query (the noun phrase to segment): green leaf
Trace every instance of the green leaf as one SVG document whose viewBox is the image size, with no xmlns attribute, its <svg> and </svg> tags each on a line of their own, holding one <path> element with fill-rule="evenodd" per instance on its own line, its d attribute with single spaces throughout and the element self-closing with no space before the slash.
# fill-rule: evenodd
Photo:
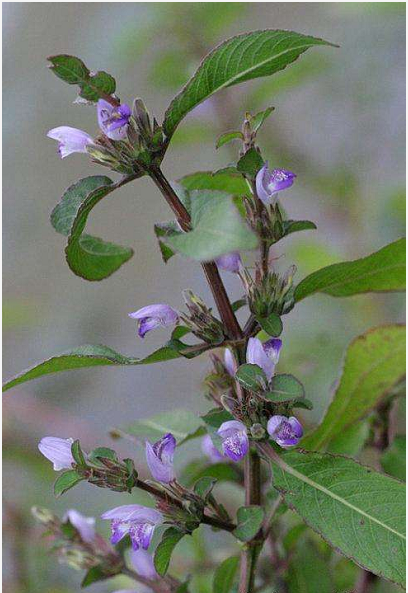
<svg viewBox="0 0 408 593">
<path fill-rule="evenodd" d="M 264 163 L 262 158 L 258 151 L 254 148 L 250 148 L 240 159 L 237 164 L 237 170 L 246 175 L 252 178 L 255 178 L 257 173 L 262 167 Z"/>
<path fill-rule="evenodd" d="M 217 481 L 217 480 L 208 476 L 203 476 L 197 480 L 197 481 L 194 485 L 194 492 L 201 498 L 206 501 L 211 493 Z"/>
<path fill-rule="evenodd" d="M 232 132 L 227 132 L 220 135 L 217 140 L 216 145 L 216 149 L 217 149 L 226 144 L 236 139 L 243 140 L 243 136 L 242 132 L 238 131 L 230 131 Z"/>
<path fill-rule="evenodd" d="M 347 350 L 341 378 L 332 401 L 319 427 L 302 441 L 302 446 L 308 449 L 316 450 L 324 446 L 337 435 L 362 418 L 379 403 L 382 399 L 404 375 L 405 369 L 405 328 L 401 325 L 391 325 L 373 329 L 358 337 L 351 343 Z"/>
<path fill-rule="evenodd" d="M 83 454 L 79 440 L 76 440 L 72 443 L 71 448 L 71 452 L 75 462 L 79 467 L 85 468 L 88 466 L 87 465 L 84 454 Z"/>
<path fill-rule="evenodd" d="M 304 397 L 292 401 L 290 405 L 294 408 L 299 408 L 308 410 L 312 410 L 314 406 L 312 401 Z"/>
<path fill-rule="evenodd" d="M 54 492 L 55 496 L 59 497 L 67 491 L 84 479 L 74 470 L 69 470 L 60 474 L 56 480 L 54 484 Z"/>
<path fill-rule="evenodd" d="M 291 557 L 287 573 L 287 581 L 288 593 L 333 593 L 334 589 L 331 575 L 330 566 L 327 560 L 319 553 L 315 544 L 308 539 L 301 545 Z"/>
<path fill-rule="evenodd" d="M 99 459 L 102 458 L 108 459 L 112 461 L 118 461 L 117 455 L 115 451 L 109 448 L 105 447 L 98 447 L 90 452 L 88 456 L 88 460 L 92 463 L 98 463 Z"/>
<path fill-rule="evenodd" d="M 201 172 L 197 172 L 186 176 L 179 180 L 179 183 L 187 190 L 215 190 L 225 192 L 235 196 L 246 196 L 250 195 L 250 189 L 245 179 L 240 173 L 235 170 L 234 172 L 227 172 L 223 171 L 214 173 L 209 171 Z"/>
<path fill-rule="evenodd" d="M 164 237 L 171 236 L 179 231 L 179 225 L 174 221 L 169 221 L 171 222 L 157 223 L 154 226 L 154 231 L 156 236 L 158 240 L 159 246 L 164 263 L 167 263 L 169 260 L 175 253 L 172 249 L 161 240 Z"/>
<path fill-rule="evenodd" d="M 252 505 L 248 506 L 240 507 L 237 512 L 237 526 L 233 533 L 237 538 L 244 542 L 247 542 L 254 538 L 260 529 L 264 518 L 264 511 L 260 506 Z"/>
<path fill-rule="evenodd" d="M 214 574 L 212 588 L 212 593 L 231 593 L 231 591 L 239 565 L 239 559 L 236 555 L 223 561 L 217 568 Z"/>
<path fill-rule="evenodd" d="M 275 109 L 274 107 L 268 107 L 268 108 L 264 110 L 259 112 L 255 115 L 252 117 L 251 124 L 252 131 L 256 134 L 265 121 Z"/>
<path fill-rule="evenodd" d="M 291 220 L 283 221 L 284 233 L 285 236 L 295 232 L 298 232 L 306 230 L 313 230 L 317 228 L 316 224 L 310 221 L 305 220 L 299 221 Z"/>
<path fill-rule="evenodd" d="M 278 374 L 274 375 L 269 385 L 269 391 L 262 394 L 262 397 L 275 403 L 281 403 L 295 400 L 299 400 L 301 401 L 305 394 L 304 392 L 304 388 L 301 382 L 293 376 L 289 374 Z"/>
<path fill-rule="evenodd" d="M 267 378 L 263 370 L 258 365 L 246 363 L 240 366 L 237 370 L 235 377 L 238 382 L 246 389 L 257 391 L 265 389 L 268 384 Z"/>
<path fill-rule="evenodd" d="M 114 78 L 105 72 L 101 71 L 92 73 L 80 59 L 74 56 L 61 54 L 61 55 L 52 56 L 47 59 L 51 62 L 50 68 L 59 78 L 71 85 L 78 85 L 80 88 L 79 96 L 89 101 L 96 102 L 100 98 L 104 98 L 108 95 L 112 95 L 116 89 L 116 83 Z"/>
<path fill-rule="evenodd" d="M 242 34 L 227 40 L 221 44 L 205 57 L 195 74 L 181 91 L 173 100 L 166 112 L 163 125 L 165 133 L 168 137 L 172 135 L 178 125 L 188 112 L 219 90 L 255 78 L 271 75 L 283 69 L 297 58 L 310 47 L 316 45 L 332 45 L 323 40 L 288 31 L 272 30 L 265 30 Z"/>
<path fill-rule="evenodd" d="M 345 455 L 356 458 L 363 448 L 369 436 L 370 430 L 369 423 L 366 421 L 360 421 L 351 425 L 340 433 L 328 443 L 327 450 L 332 453 Z"/>
<path fill-rule="evenodd" d="M 394 441 L 382 455 L 380 461 L 382 467 L 386 473 L 401 480 L 405 481 L 406 477 L 406 439 L 405 435 L 400 435 L 395 437 Z"/>
<path fill-rule="evenodd" d="M 162 538 L 155 551 L 154 558 L 154 565 L 157 572 L 160 576 L 164 576 L 168 569 L 172 553 L 177 543 L 187 534 L 173 527 L 170 527 L 163 533 Z"/>
<path fill-rule="evenodd" d="M 87 587 L 95 582 L 105 580 L 111 577 L 113 575 L 108 574 L 99 566 L 94 566 L 88 570 L 83 580 L 82 579 L 81 587 L 83 588 Z"/>
<path fill-rule="evenodd" d="M 230 195 L 222 192 L 206 190 L 191 192 L 191 206 L 192 228 L 191 232 L 176 232 L 164 238 L 164 242 L 172 249 L 186 256 L 199 261 L 208 261 L 230 252 L 235 251 L 255 249 L 258 242 L 256 236 L 249 228 L 240 215 Z"/>
<path fill-rule="evenodd" d="M 61 200 L 51 213 L 51 223 L 58 232 L 68 236 L 68 243 L 65 251 L 68 265 L 75 274 L 87 280 L 101 280 L 109 276 L 114 272 L 134 254 L 132 249 L 105 242 L 99 238 L 88 235 L 82 234 L 86 224 L 89 213 L 98 202 L 119 187 L 120 182 L 115 184 L 106 176 L 94 176 L 82 179 L 67 189 Z"/>
<path fill-rule="evenodd" d="M 306 523 L 334 548 L 363 568 L 391 581 L 403 585 L 405 578 L 405 487 L 403 483 L 364 466 L 349 458 L 327 454 L 304 452 L 292 452 L 284 455 L 274 469 L 274 486 L 282 495 L 286 504 L 300 515 Z"/>
<path fill-rule="evenodd" d="M 5 382 L 3 386 L 3 392 L 17 385 L 42 376 L 58 372 L 74 369 L 99 366 L 122 366 L 148 364 L 170 360 L 181 357 L 181 354 L 172 348 L 166 346 L 159 349 L 142 359 L 129 357 L 120 354 L 107 346 L 99 345 L 83 345 L 50 358 L 33 366 Z"/>
<path fill-rule="evenodd" d="M 282 333 L 283 329 L 283 325 L 280 317 L 276 313 L 272 313 L 266 318 L 264 318 L 259 316 L 256 318 L 259 324 L 264 331 L 270 336 L 277 337 Z"/>
<path fill-rule="evenodd" d="M 173 434 L 179 446 L 184 443 L 190 440 L 204 435 L 206 431 L 199 416 L 188 410 L 182 409 L 178 409 L 167 412 L 161 413 L 149 418 L 142 419 L 131 424 L 122 429 L 113 429 L 114 436 L 123 436 L 130 435 L 134 437 L 146 438 L 154 442 L 162 438 L 164 434 L 169 433 Z"/>
<path fill-rule="evenodd" d="M 338 297 L 343 297 L 361 293 L 376 292 L 401 291 L 405 289 L 405 239 L 401 239 L 384 247 L 378 251 L 364 258 L 348 262 L 344 262 L 331 265 L 316 271 L 302 280 L 295 290 L 294 297 L 297 302 L 315 293 L 319 292 Z"/>
</svg>

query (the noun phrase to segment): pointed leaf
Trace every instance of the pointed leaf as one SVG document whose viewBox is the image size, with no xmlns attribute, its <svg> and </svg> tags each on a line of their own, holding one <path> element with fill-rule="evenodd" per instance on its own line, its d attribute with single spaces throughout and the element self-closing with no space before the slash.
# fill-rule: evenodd
<svg viewBox="0 0 408 593">
<path fill-rule="evenodd" d="M 308 449 L 315 450 L 325 446 L 329 441 L 362 418 L 379 403 L 384 396 L 403 378 L 405 371 L 405 327 L 401 325 L 391 325 L 373 329 L 355 339 L 347 349 L 342 375 L 333 399 L 319 427 L 302 441 L 302 446 Z"/>
<path fill-rule="evenodd" d="M 154 565 L 157 572 L 160 576 L 164 576 L 168 569 L 172 553 L 177 543 L 187 534 L 173 527 L 169 527 L 164 533 L 160 542 L 155 550 L 154 559 Z"/>
<path fill-rule="evenodd" d="M 89 569 L 82 580 L 81 587 L 85 588 L 94 583 L 100 581 L 105 580 L 111 577 L 113 575 L 108 574 L 99 566 L 94 566 Z"/>
<path fill-rule="evenodd" d="M 303 384 L 291 374 L 278 374 L 273 376 L 268 388 L 268 392 L 262 394 L 262 397 L 272 402 L 277 403 L 289 402 L 295 400 L 300 400 L 305 396 Z"/>
<path fill-rule="evenodd" d="M 236 139 L 243 140 L 243 136 L 242 132 L 238 131 L 232 131 L 230 132 L 226 132 L 220 135 L 217 140 L 216 145 L 216 149 L 217 149 L 226 144 Z"/>
<path fill-rule="evenodd" d="M 282 333 L 283 329 L 283 325 L 280 317 L 276 313 L 272 313 L 267 317 L 262 317 L 258 316 L 257 320 L 262 329 L 270 336 L 277 337 Z"/>
<path fill-rule="evenodd" d="M 319 292 L 338 297 L 344 297 L 367 292 L 384 292 L 405 290 L 405 239 L 401 239 L 362 259 L 330 265 L 313 273 L 302 280 L 295 290 L 294 297 L 297 302 L 315 293 Z"/>
<path fill-rule="evenodd" d="M 268 107 L 268 108 L 258 113 L 252 117 L 251 123 L 252 131 L 256 134 L 265 121 L 275 109 L 274 107 Z"/>
<path fill-rule="evenodd" d="M 283 456 L 276 466 L 276 457 L 274 464 L 274 486 L 282 495 L 286 504 L 300 515 L 307 524 L 324 538 L 331 546 L 363 568 L 392 581 L 404 586 L 405 578 L 405 484 L 368 468 L 349 458 L 328 454 L 291 452 Z"/>
<path fill-rule="evenodd" d="M 206 56 L 193 77 L 173 100 L 166 112 L 163 125 L 166 135 L 170 137 L 180 122 L 189 111 L 219 90 L 255 78 L 271 75 L 283 69 L 297 58 L 310 47 L 316 45 L 332 45 L 323 40 L 288 31 L 272 30 L 250 32 L 236 36 L 222 43 Z"/>
<path fill-rule="evenodd" d="M 250 189 L 244 177 L 236 170 L 233 172 L 227 172 L 223 171 L 214 173 L 210 171 L 198 172 L 188 175 L 180 179 L 179 182 L 186 190 L 200 190 L 205 189 L 223 191 L 235 196 L 239 196 L 250 195 Z"/>
<path fill-rule="evenodd" d="M 60 55 L 52 56 L 47 59 L 51 62 L 50 68 L 59 78 L 71 85 L 78 85 L 80 88 L 80 97 L 89 101 L 96 102 L 100 98 L 104 98 L 108 95 L 112 95 L 116 89 L 116 83 L 114 78 L 110 75 L 103 71 L 92 73 L 80 59 L 74 56 L 62 54 Z"/>
<path fill-rule="evenodd" d="M 304 220 L 299 221 L 293 220 L 288 220 L 283 222 L 284 230 L 284 234 L 285 236 L 295 232 L 298 232 L 306 230 L 313 230 L 317 228 L 316 224 L 310 221 Z"/>
<path fill-rule="evenodd" d="M 246 363 L 240 366 L 237 371 L 235 377 L 238 382 L 245 388 L 251 390 L 256 391 L 265 389 L 268 384 L 266 376 L 264 372 L 258 365 Z"/>
<path fill-rule="evenodd" d="M 69 470 L 60 474 L 56 480 L 54 484 L 54 492 L 55 496 L 59 497 L 67 491 L 84 479 L 74 470 Z"/>
<path fill-rule="evenodd" d="M 237 170 L 246 175 L 252 178 L 255 178 L 257 173 L 263 166 L 264 162 L 259 152 L 254 148 L 250 148 L 240 159 L 237 164 Z"/>
</svg>

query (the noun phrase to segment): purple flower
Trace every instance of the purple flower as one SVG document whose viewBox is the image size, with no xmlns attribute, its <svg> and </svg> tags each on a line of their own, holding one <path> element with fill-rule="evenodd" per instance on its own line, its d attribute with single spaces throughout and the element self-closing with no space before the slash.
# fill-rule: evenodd
<svg viewBox="0 0 408 593">
<path fill-rule="evenodd" d="M 250 338 L 248 341 L 246 356 L 247 363 L 258 365 L 264 372 L 267 378 L 268 382 L 271 380 L 274 373 L 275 367 L 279 360 L 279 356 L 282 345 L 282 341 L 277 338 L 273 338 L 263 343 L 257 338 Z"/>
<path fill-rule="evenodd" d="M 53 468 L 55 471 L 59 471 L 63 469 L 71 469 L 74 462 L 71 451 L 71 446 L 74 441 L 72 438 L 65 439 L 57 437 L 43 437 L 38 445 L 38 448 L 45 457 L 53 463 Z"/>
<path fill-rule="evenodd" d="M 69 155 L 76 152 L 81 153 L 88 153 L 86 148 L 89 144 L 93 144 L 93 138 L 84 131 L 68 126 L 60 126 L 49 131 L 46 135 L 50 138 L 58 141 L 58 151 L 61 157 L 64 158 Z"/>
<path fill-rule="evenodd" d="M 224 366 L 230 376 L 234 377 L 237 369 L 237 363 L 234 356 L 229 348 L 226 348 L 224 354 Z"/>
<path fill-rule="evenodd" d="M 219 269 L 233 273 L 238 273 L 242 264 L 241 258 L 238 252 L 233 252 L 223 255 L 222 255 L 215 260 L 217 265 Z"/>
<path fill-rule="evenodd" d="M 258 172 L 256 178 L 256 188 L 259 199 L 265 204 L 270 204 L 273 202 L 273 198 L 276 193 L 292 186 L 296 175 L 290 171 L 282 169 L 275 169 L 270 171 L 268 167 L 268 162 L 266 162 L 262 168 Z"/>
<path fill-rule="evenodd" d="M 211 436 L 208 434 L 203 437 L 201 444 L 201 449 L 204 454 L 209 458 L 212 463 L 216 463 L 225 459 L 225 458 L 218 450 L 214 445 L 212 441 Z"/>
<path fill-rule="evenodd" d="M 239 421 L 232 420 L 223 423 L 218 430 L 217 433 L 222 439 L 222 447 L 224 455 L 228 456 L 232 461 L 240 461 L 247 453 L 249 449 L 249 442 L 245 425 Z"/>
<path fill-rule="evenodd" d="M 130 554 L 130 559 L 133 566 L 138 575 L 148 579 L 153 580 L 157 578 L 158 576 L 154 565 L 152 556 L 146 551 L 142 549 L 136 551 L 132 550 Z"/>
<path fill-rule="evenodd" d="M 166 327 L 178 323 L 178 313 L 173 308 L 166 304 L 156 304 L 144 307 L 135 312 L 129 314 L 130 317 L 139 321 L 138 335 L 142 338 L 150 331 L 158 327 Z"/>
<path fill-rule="evenodd" d="M 274 415 L 269 420 L 267 426 L 267 430 L 272 439 L 279 445 L 284 448 L 288 448 L 297 445 L 303 434 L 303 428 L 299 421 L 293 416 L 289 418 L 279 415 Z"/>
<path fill-rule="evenodd" d="M 176 479 L 175 478 L 173 463 L 174 453 L 176 446 L 176 441 L 174 437 L 170 432 L 153 445 L 146 441 L 146 460 L 153 478 L 163 483 L 169 483 Z"/>
<path fill-rule="evenodd" d="M 103 99 L 100 99 L 97 104 L 97 110 L 98 124 L 103 133 L 109 138 L 113 140 L 122 140 L 126 138 L 129 119 L 131 115 L 131 109 L 126 103 L 115 107 Z"/>
<path fill-rule="evenodd" d="M 74 509 L 69 509 L 65 514 L 63 518 L 63 522 L 69 521 L 74 528 L 78 531 L 83 541 L 89 543 L 93 541 L 96 535 L 95 528 L 95 519 L 92 517 L 86 517 Z"/>
<path fill-rule="evenodd" d="M 111 531 L 112 529 L 111 544 L 117 544 L 125 535 L 129 534 L 131 539 L 133 549 L 137 551 L 140 547 L 145 550 L 149 547 L 153 534 L 156 525 L 162 522 L 163 518 L 160 512 L 148 507 L 135 504 L 117 507 L 101 515 L 101 519 L 111 520 Z"/>
</svg>

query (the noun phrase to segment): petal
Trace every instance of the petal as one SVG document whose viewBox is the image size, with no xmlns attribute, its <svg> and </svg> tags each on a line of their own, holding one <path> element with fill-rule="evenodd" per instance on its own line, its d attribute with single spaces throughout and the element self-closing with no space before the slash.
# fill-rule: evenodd
<svg viewBox="0 0 408 593">
<path fill-rule="evenodd" d="M 287 421 L 287 417 L 280 415 L 274 415 L 268 420 L 267 427 L 267 431 L 269 435 L 273 438 L 275 435 L 276 431 L 282 424 L 282 423 Z"/>
<path fill-rule="evenodd" d="M 236 462 L 241 460 L 248 452 L 249 448 L 249 441 L 246 432 L 237 432 L 223 440 L 223 452 L 231 459 Z"/>
<path fill-rule="evenodd" d="M 273 338 L 263 343 L 263 348 L 265 352 L 275 365 L 278 363 L 279 359 L 280 351 L 282 347 L 282 340 L 278 338 Z"/>
<path fill-rule="evenodd" d="M 227 438 L 233 435 L 238 432 L 246 433 L 246 428 L 244 424 L 239 421 L 234 420 L 230 421 L 227 421 L 221 424 L 221 425 L 217 431 L 217 433 L 222 439 Z"/>
<path fill-rule="evenodd" d="M 147 333 L 152 330 L 155 329 L 161 325 L 159 320 L 157 318 L 153 318 L 147 317 L 148 318 L 141 319 L 139 323 L 138 333 L 139 337 L 144 338 Z"/>
<path fill-rule="evenodd" d="M 154 451 L 158 458 L 165 463 L 173 463 L 173 459 L 176 446 L 176 440 L 171 433 L 167 433 L 163 438 L 156 442 L 153 446 Z"/>
<path fill-rule="evenodd" d="M 175 477 L 172 463 L 162 461 L 157 455 L 155 451 L 153 446 L 148 442 L 146 442 L 146 461 L 153 478 L 163 483 L 168 483 L 174 480 Z"/>
<path fill-rule="evenodd" d="M 132 505 L 123 505 L 112 509 L 102 514 L 100 518 L 109 520 L 132 521 L 137 520 L 141 521 L 144 520 L 149 521 L 155 524 L 161 522 L 163 515 L 154 509 L 140 505 L 134 504 Z"/>
<path fill-rule="evenodd" d="M 294 436 L 298 438 L 299 440 L 303 435 L 303 428 L 301 424 L 294 416 L 290 417 L 288 421 L 292 428 Z"/>
<path fill-rule="evenodd" d="M 141 576 L 148 579 L 156 579 L 158 576 L 154 566 L 153 559 L 151 555 L 144 550 L 140 549 L 136 551 L 131 550 L 130 555 L 130 560 L 136 572 Z"/>
<path fill-rule="evenodd" d="M 258 172 L 256 176 L 256 187 L 258 198 L 265 204 L 271 203 L 271 195 L 268 191 L 266 187 L 266 181 L 265 177 L 269 174 L 267 161 L 263 166 Z"/>
<path fill-rule="evenodd" d="M 251 364 L 255 364 L 262 368 L 266 376 L 269 382 L 273 376 L 275 365 L 271 359 L 267 355 L 265 351 L 261 341 L 257 338 L 249 338 L 246 355 L 246 361 Z"/>
<path fill-rule="evenodd" d="M 208 434 L 203 437 L 201 444 L 201 449 L 204 454 L 209 458 L 211 462 L 216 463 L 220 461 L 225 459 L 224 457 L 218 450 L 213 443 L 210 435 Z"/>
<path fill-rule="evenodd" d="M 59 471 L 63 469 L 71 469 L 72 465 L 74 462 L 71 451 L 71 446 L 74 441 L 72 438 L 65 439 L 57 437 L 44 437 L 38 445 L 38 449 L 47 459 L 53 463 L 53 468 L 55 471 Z"/>
<path fill-rule="evenodd" d="M 112 534 L 110 540 L 113 545 L 117 544 L 124 537 L 129 533 L 130 523 L 124 522 L 114 520 L 111 522 L 111 526 Z"/>
<path fill-rule="evenodd" d="M 237 369 L 237 364 L 235 359 L 230 349 L 226 348 L 224 352 L 224 365 L 227 371 L 230 376 L 234 377 Z"/>
<path fill-rule="evenodd" d="M 136 319 L 141 319 L 149 317 L 157 318 L 161 320 L 169 323 L 173 323 L 177 321 L 178 317 L 178 313 L 173 308 L 166 304 L 154 304 L 143 307 L 135 312 L 129 314 L 129 317 Z"/>
<path fill-rule="evenodd" d="M 292 186 L 296 176 L 293 172 L 283 169 L 274 169 L 271 174 L 270 180 L 268 184 L 268 189 L 271 194 L 281 191 L 288 188 Z"/>
<path fill-rule="evenodd" d="M 153 534 L 154 530 L 154 526 L 149 523 L 135 523 L 130 526 L 129 530 L 129 534 L 131 538 L 133 550 L 137 551 L 141 546 L 145 551 L 149 547 Z"/>
<path fill-rule="evenodd" d="M 283 448 L 287 448 L 292 447 L 297 445 L 299 441 L 299 439 L 295 437 L 291 437 L 293 438 L 280 439 L 276 439 L 276 443 Z"/>
<path fill-rule="evenodd" d="M 240 254 L 237 252 L 231 252 L 231 253 L 223 255 L 219 257 L 215 260 L 217 265 L 219 269 L 227 271 L 233 273 L 238 273 L 242 264 Z"/>
</svg>

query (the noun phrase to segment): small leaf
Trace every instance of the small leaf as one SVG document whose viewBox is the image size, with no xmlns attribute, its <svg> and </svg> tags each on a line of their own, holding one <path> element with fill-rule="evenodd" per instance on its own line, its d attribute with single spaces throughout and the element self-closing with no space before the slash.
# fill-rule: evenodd
<svg viewBox="0 0 408 593">
<path fill-rule="evenodd" d="M 175 253 L 168 245 L 161 240 L 161 238 L 172 235 L 180 231 L 178 224 L 174 221 L 169 221 L 171 222 L 157 223 L 154 226 L 154 231 L 156 236 L 158 240 L 159 246 L 164 263 L 167 263 L 169 260 Z"/>
<path fill-rule="evenodd" d="M 236 312 L 239 310 L 243 307 L 247 305 L 247 300 L 246 298 L 242 298 L 235 301 L 231 304 L 232 308 L 233 311 Z"/>
<path fill-rule="evenodd" d="M 282 333 L 283 329 L 283 325 L 280 317 L 275 313 L 271 313 L 268 317 L 264 318 L 259 316 L 256 318 L 259 324 L 264 331 L 270 336 L 277 337 Z"/>
<path fill-rule="evenodd" d="M 186 256 L 199 261 L 209 261 L 229 252 L 254 249 L 258 243 L 257 238 L 240 215 L 229 194 L 208 190 L 197 190 L 191 193 L 191 206 L 192 228 L 191 232 L 176 232 L 164 238 L 164 242 L 172 249 Z"/>
<path fill-rule="evenodd" d="M 177 544 L 186 534 L 186 533 L 179 530 L 174 527 L 170 527 L 163 533 L 162 538 L 155 551 L 154 558 L 154 565 L 157 572 L 160 576 L 164 576 L 168 569 L 172 553 Z"/>
<path fill-rule="evenodd" d="M 194 485 L 194 492 L 201 498 L 206 501 L 208 497 L 211 493 L 217 481 L 217 480 L 208 476 L 202 476 Z"/>
<path fill-rule="evenodd" d="M 74 470 L 69 470 L 60 474 L 56 480 L 54 484 L 54 492 L 55 496 L 59 497 L 67 491 L 84 479 Z"/>
<path fill-rule="evenodd" d="M 268 107 L 268 108 L 258 113 L 252 117 L 251 123 L 252 131 L 255 133 L 259 132 L 258 131 L 265 121 L 274 110 L 276 108 L 272 107 Z"/>
<path fill-rule="evenodd" d="M 303 279 L 295 290 L 294 296 L 296 303 L 315 293 L 319 292 L 338 297 L 344 297 L 367 292 L 384 292 L 405 290 L 405 239 L 401 239 L 384 247 L 378 251 L 362 259 L 330 265 L 315 272 Z"/>
<path fill-rule="evenodd" d="M 323 537 L 329 545 L 366 570 L 404 586 L 405 580 L 405 485 L 397 480 L 377 472 L 347 457 L 309 452 L 292 452 L 284 454 L 277 466 L 274 460 L 274 486 L 282 495 L 286 504 L 300 515 L 307 525 Z"/>
<path fill-rule="evenodd" d="M 312 401 L 304 397 L 292 401 L 290 405 L 294 408 L 299 408 L 308 410 L 312 410 L 314 406 Z"/>
<path fill-rule="evenodd" d="M 264 516 L 264 511 L 260 506 L 253 505 L 249 506 L 240 507 L 237 512 L 237 526 L 233 533 L 237 538 L 244 542 L 247 542 L 254 538 L 260 529 L 261 528 Z"/>
<path fill-rule="evenodd" d="M 214 574 L 213 582 L 212 587 L 212 593 L 231 593 L 236 574 L 238 569 L 239 563 L 239 559 L 236 555 L 223 561 L 217 568 Z"/>
<path fill-rule="evenodd" d="M 304 388 L 300 381 L 290 374 L 278 374 L 274 375 L 269 385 L 269 391 L 262 394 L 262 397 L 274 403 L 280 403 L 292 401 L 292 400 L 301 401 L 304 396 Z"/>
<path fill-rule="evenodd" d="M 95 582 L 105 580 L 113 576 L 103 571 L 102 567 L 98 566 L 94 566 L 89 569 L 86 574 L 82 581 L 81 586 L 83 588 L 87 587 Z"/>
<path fill-rule="evenodd" d="M 270 30 L 245 33 L 232 38 L 225 41 L 208 54 L 204 59 L 194 75 L 187 84 L 173 100 L 166 112 L 163 126 L 166 136 L 171 137 L 178 125 L 188 112 L 219 90 L 255 78 L 271 75 L 283 69 L 297 58 L 310 47 L 318 45 L 332 45 L 323 40 L 289 31 Z"/>
<path fill-rule="evenodd" d="M 71 446 L 71 450 L 72 456 L 79 467 L 86 468 L 87 466 L 86 460 L 81 448 L 79 440 L 75 440 L 72 444 Z"/>
<path fill-rule="evenodd" d="M 101 71 L 95 73 L 91 72 L 79 58 L 69 55 L 62 54 L 60 55 L 52 56 L 47 59 L 51 62 L 50 68 L 59 78 L 71 85 L 78 85 L 80 88 L 79 96 L 88 101 L 96 102 L 101 98 L 106 98 L 106 95 L 112 95 L 116 89 L 116 83 L 114 78 L 105 72 Z"/>
<path fill-rule="evenodd" d="M 216 145 L 216 149 L 217 149 L 233 140 L 238 139 L 243 140 L 243 136 L 242 132 L 238 131 L 230 131 L 232 132 L 228 132 L 221 134 L 217 140 Z"/>
<path fill-rule="evenodd" d="M 254 148 L 250 148 L 240 159 L 237 164 L 237 170 L 246 175 L 252 178 L 255 178 L 257 173 L 262 167 L 264 163 L 262 158 L 258 151 Z"/>
<path fill-rule="evenodd" d="M 386 473 L 399 479 L 405 481 L 406 477 L 406 439 L 405 435 L 400 435 L 395 437 L 394 441 L 382 455 L 380 461 L 382 467 Z"/>
<path fill-rule="evenodd" d="M 88 456 L 88 461 L 92 463 L 98 462 L 99 458 L 104 458 L 108 459 L 112 461 L 118 461 L 117 455 L 115 451 L 109 448 L 105 447 L 98 447 L 90 452 Z"/>
<path fill-rule="evenodd" d="M 235 376 L 236 380 L 246 389 L 254 391 L 264 390 L 268 384 L 266 376 L 264 372 L 258 365 L 252 364 L 242 364 L 238 369 Z"/>
<path fill-rule="evenodd" d="M 292 220 L 288 220 L 283 222 L 283 226 L 284 236 L 288 235 L 292 233 L 307 230 L 313 230 L 317 228 L 316 224 L 310 221 L 305 220 L 299 221 Z"/>
<path fill-rule="evenodd" d="M 347 350 L 341 378 L 332 401 L 319 427 L 302 441 L 302 446 L 308 449 L 316 450 L 322 447 L 346 429 L 368 414 L 392 388 L 396 384 L 403 378 L 405 371 L 405 327 L 401 325 L 391 325 L 373 329 L 358 337 L 350 344 Z"/>
</svg>

